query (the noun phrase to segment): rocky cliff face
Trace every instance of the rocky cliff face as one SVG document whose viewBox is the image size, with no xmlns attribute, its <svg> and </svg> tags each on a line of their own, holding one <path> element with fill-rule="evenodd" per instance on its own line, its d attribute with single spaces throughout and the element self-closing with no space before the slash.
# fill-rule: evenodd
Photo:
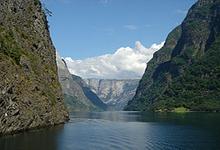
<svg viewBox="0 0 220 150">
<path fill-rule="evenodd" d="M 97 94 L 100 99 L 105 103 L 107 104 L 109 110 L 123 110 L 123 109 L 127 104 L 128 101 L 132 99 L 135 94 L 138 84 L 139 80 L 119 80 L 101 79 L 85 79 L 86 83 L 88 84 L 90 89 Z"/>
<path fill-rule="evenodd" d="M 220 0 L 199 0 L 189 11 L 187 16 L 181 25 L 170 33 L 163 48 L 154 54 L 153 59 L 148 64 L 148 66 L 138 88 L 137 93 L 132 101 L 131 100 L 125 110 L 172 110 L 178 107 L 184 107 L 191 110 L 202 111 L 220 111 L 220 83 L 219 76 L 220 72 L 219 68 L 220 64 L 219 58 L 220 54 Z"/>
<path fill-rule="evenodd" d="M 64 106 L 60 85 L 58 81 L 56 62 L 55 54 L 55 50 L 51 41 L 48 29 L 46 17 L 42 10 L 40 2 L 37 0 L 2 0 L 0 3 L 0 79 L 1 77 L 0 86 L 0 134 L 4 134 L 11 133 L 38 127 L 49 126 L 62 123 L 69 117 Z"/>
<path fill-rule="evenodd" d="M 95 92 L 91 90 L 89 86 L 81 77 L 74 75 L 72 75 L 72 79 L 81 87 L 85 95 L 93 104 L 94 105 L 99 109 L 97 110 L 105 110 L 107 109 L 107 105 L 97 96 Z"/>
<path fill-rule="evenodd" d="M 63 93 L 64 95 L 65 104 L 70 112 L 73 111 L 86 111 L 93 110 L 96 108 L 86 96 L 82 88 L 73 78 L 68 69 L 64 60 L 57 54 L 57 60 L 58 70 L 59 80 L 61 84 Z"/>
</svg>

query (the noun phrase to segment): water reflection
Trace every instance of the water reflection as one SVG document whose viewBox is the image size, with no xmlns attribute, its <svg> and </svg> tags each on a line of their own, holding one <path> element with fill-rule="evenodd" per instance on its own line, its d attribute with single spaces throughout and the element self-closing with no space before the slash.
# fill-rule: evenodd
<svg viewBox="0 0 220 150">
<path fill-rule="evenodd" d="M 74 121 L 76 118 L 81 119 L 99 119 L 113 121 L 120 121 L 124 122 L 133 121 L 138 121 L 141 114 L 140 112 L 126 112 L 120 111 L 122 112 L 116 111 L 107 111 L 105 112 L 74 112 L 71 114 L 72 118 L 71 116 L 71 121 Z"/>
<path fill-rule="evenodd" d="M 131 122 L 147 122 L 168 123 L 172 124 L 171 123 L 179 125 L 193 125 L 201 127 L 212 127 L 219 128 L 220 122 L 220 113 L 209 113 L 203 112 L 183 113 L 163 113 L 143 112 L 128 112 L 120 111 L 122 112 L 112 111 L 114 112 L 108 111 L 110 112 L 75 112 L 71 114 L 71 121 L 79 121 L 76 119 L 99 119 L 112 121 Z"/>
<path fill-rule="evenodd" d="M 29 131 L 24 133 L 18 134 L 12 136 L 8 135 L 9 136 L 0 137 L 0 150 L 45 150 L 58 150 L 58 140 L 59 134 L 63 132 L 63 125 L 60 125 L 53 128 L 49 128 L 40 130 Z"/>
<path fill-rule="evenodd" d="M 176 113 L 152 113 L 130 112 L 92 112 L 90 113 L 76 112 L 71 114 L 71 121 L 63 126 L 31 132 L 29 132 L 13 136 L 0 137 L 0 150 L 74 150 L 111 150 L 126 149 L 137 150 L 150 149 L 154 150 L 173 149 L 193 149 L 197 150 L 210 149 L 220 149 L 220 113 L 186 113 L 182 114 Z"/>
</svg>

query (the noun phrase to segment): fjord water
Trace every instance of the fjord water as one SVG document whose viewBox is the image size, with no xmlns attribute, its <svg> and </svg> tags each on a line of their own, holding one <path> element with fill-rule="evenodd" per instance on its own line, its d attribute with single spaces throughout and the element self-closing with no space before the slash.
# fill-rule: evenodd
<svg viewBox="0 0 220 150">
<path fill-rule="evenodd" d="M 83 113 L 77 112 L 79 113 L 72 113 L 70 121 L 66 124 L 52 128 L 32 131 L 27 132 L 11 136 L 6 136 L 0 137 L 0 150 L 120 150 L 141 150 L 148 149 L 157 150 L 182 149 L 209 150 L 220 149 L 220 113 L 151 113 L 129 112 L 97 112 Z"/>
</svg>

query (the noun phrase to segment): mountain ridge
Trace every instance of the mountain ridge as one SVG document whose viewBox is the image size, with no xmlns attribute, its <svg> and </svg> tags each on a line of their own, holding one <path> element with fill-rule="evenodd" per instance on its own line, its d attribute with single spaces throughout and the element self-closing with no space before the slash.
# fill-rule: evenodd
<svg viewBox="0 0 220 150">
<path fill-rule="evenodd" d="M 220 44 L 219 46 L 220 16 L 220 0 L 200 0 L 192 6 L 182 24 L 170 33 L 163 48 L 154 54 L 153 59 L 149 62 L 144 75 L 140 82 L 137 92 L 133 100 L 128 103 L 126 110 L 138 110 L 145 111 L 150 110 L 159 111 L 172 111 L 176 108 L 181 107 L 194 111 L 220 111 L 220 92 L 219 90 L 220 84 L 218 80 L 220 63 L 218 60 Z M 163 53 L 167 56 L 166 60 L 161 54 Z M 171 34 L 176 35 L 175 37 L 170 39 Z M 171 48 L 166 44 L 171 42 Z"/>
<path fill-rule="evenodd" d="M 60 57 L 58 53 L 57 54 L 57 64 L 58 68 L 59 82 L 61 83 L 62 87 L 62 91 L 64 95 L 64 100 L 65 104 L 70 112 L 77 111 L 85 111 L 104 110 L 105 108 L 104 104 L 102 104 L 98 97 L 95 97 L 95 93 L 93 96 L 89 89 L 86 89 L 87 85 L 85 85 L 84 81 L 78 76 L 72 75 L 69 71 L 66 64 L 65 60 Z"/>
<path fill-rule="evenodd" d="M 97 79 L 91 78 L 89 79 L 84 79 L 90 89 L 95 93 L 96 93 L 99 98 L 108 106 L 108 110 L 123 110 L 129 100 L 131 100 L 134 95 L 136 91 L 137 86 L 139 81 L 139 79 Z"/>
</svg>

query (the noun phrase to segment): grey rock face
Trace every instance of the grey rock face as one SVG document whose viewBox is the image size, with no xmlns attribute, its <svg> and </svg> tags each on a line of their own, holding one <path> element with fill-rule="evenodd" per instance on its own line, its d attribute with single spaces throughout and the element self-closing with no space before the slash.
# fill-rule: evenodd
<svg viewBox="0 0 220 150">
<path fill-rule="evenodd" d="M 68 114 L 65 107 L 64 107 L 62 94 L 60 85 L 58 81 L 56 62 L 55 55 L 55 50 L 50 38 L 47 21 L 41 7 L 40 1 L 36 0 L 2 0 L 0 3 L 0 80 L 0 134 L 8 134 L 29 129 L 53 125 L 61 123 L 68 119 Z"/>
<path fill-rule="evenodd" d="M 105 110 L 107 109 L 107 105 L 96 95 L 96 93 L 91 90 L 87 84 L 81 77 L 74 75 L 72 75 L 72 79 L 76 82 L 78 83 L 78 84 L 82 89 L 85 95 L 92 103 L 94 105 L 99 109 L 97 110 Z"/>
<path fill-rule="evenodd" d="M 104 79 L 85 79 L 85 81 L 93 92 L 95 92 L 102 101 L 107 104 L 109 110 L 123 110 L 123 108 L 127 105 L 128 101 L 132 99 L 135 94 L 139 81 L 138 79 L 124 80 Z"/>
<path fill-rule="evenodd" d="M 87 97 L 86 97 L 82 88 L 73 78 L 68 69 L 64 60 L 57 54 L 57 59 L 56 57 L 57 62 L 59 79 L 60 83 L 61 83 L 62 89 L 64 96 L 65 104 L 67 107 L 69 111 L 87 111 L 95 109 L 95 107 Z"/>
</svg>

